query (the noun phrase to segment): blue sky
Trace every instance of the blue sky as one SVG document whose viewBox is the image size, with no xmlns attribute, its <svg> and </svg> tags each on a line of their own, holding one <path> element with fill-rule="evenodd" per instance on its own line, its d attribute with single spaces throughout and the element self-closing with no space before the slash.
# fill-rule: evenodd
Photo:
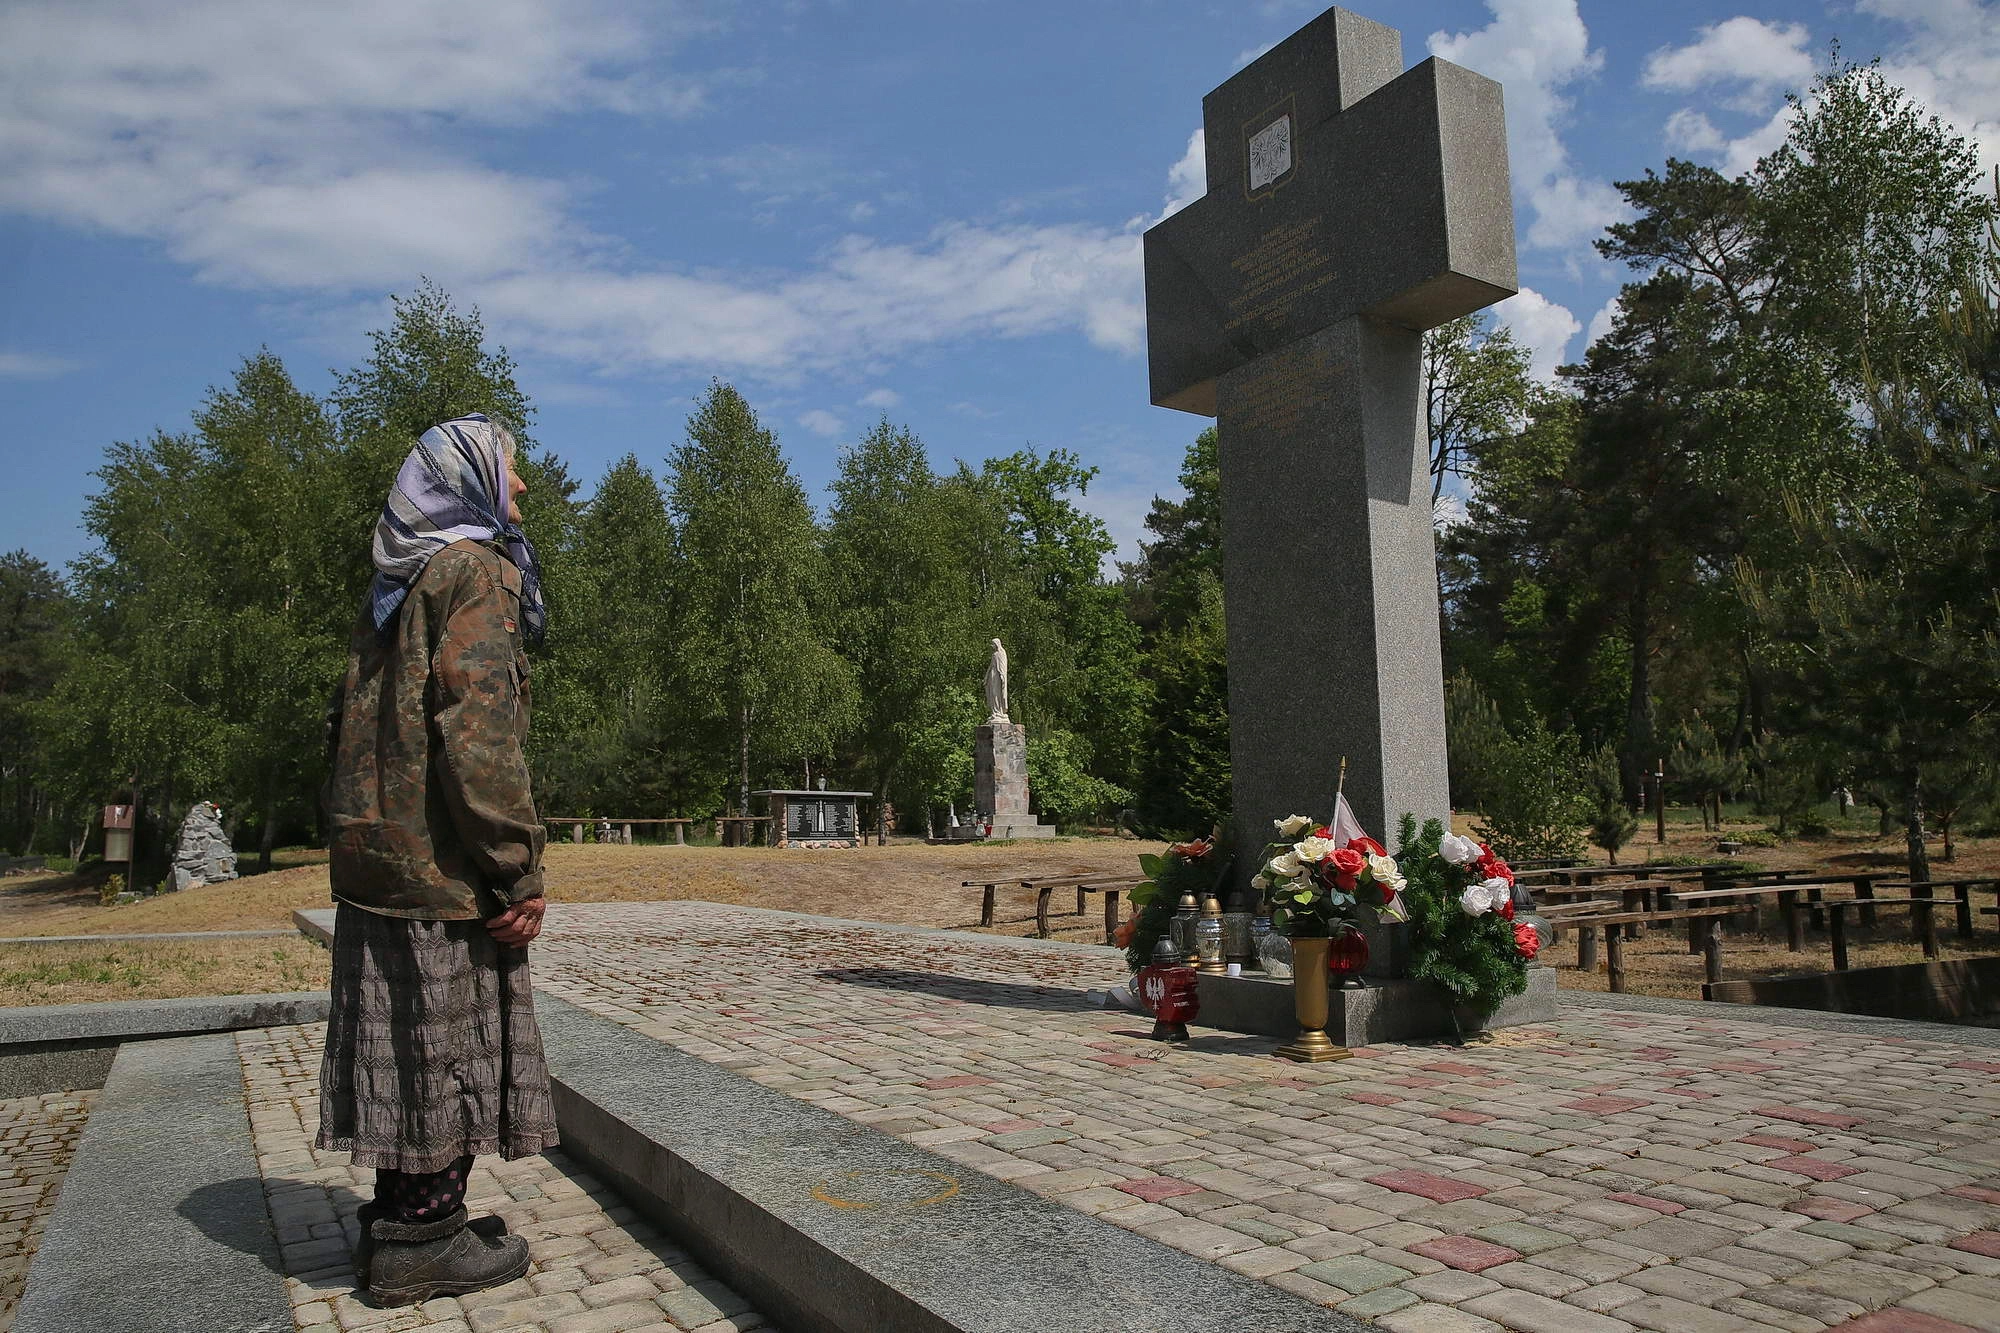
<svg viewBox="0 0 2000 1333">
<path fill-rule="evenodd" d="M 821 503 L 840 450 L 885 413 L 923 437 L 940 467 L 1034 446 L 1069 446 L 1103 471 L 1086 500 L 1130 551 L 1150 498 L 1165 492 L 1201 420 L 1147 404 L 1139 233 L 1201 190 L 1200 97 L 1322 9 L 1316 4 L 1150 0 L 648 0 L 336 0 L 306 7 L 255 0 L 0 0 L 0 459 L 0 546 L 66 562 L 86 545 L 76 519 L 105 445 L 183 427 L 203 393 L 265 344 L 314 392 L 367 354 L 366 332 L 426 273 L 482 314 L 541 410 L 533 434 L 566 457 L 587 488 L 626 451 L 657 468 L 712 375 L 742 388 Z M 1499 310 L 1547 369 L 1579 356 L 1623 278 L 1589 244 L 1620 211 L 1612 185 L 1676 154 L 1740 171 L 1783 135 L 1783 92 L 1806 85 L 1835 37 L 1851 58 L 1881 57 L 1891 76 L 2000 160 L 2000 7 L 1974 0 L 1639 4 L 1570 0 L 1411 0 L 1358 12 L 1401 27 L 1406 64 L 1439 53 L 1506 85 L 1523 293 Z"/>
</svg>

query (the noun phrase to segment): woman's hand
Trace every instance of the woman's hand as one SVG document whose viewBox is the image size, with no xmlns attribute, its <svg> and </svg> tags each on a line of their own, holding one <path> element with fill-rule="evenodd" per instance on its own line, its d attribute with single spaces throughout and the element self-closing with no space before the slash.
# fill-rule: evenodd
<svg viewBox="0 0 2000 1333">
<path fill-rule="evenodd" d="M 498 943 L 511 947 L 523 947 L 536 938 L 541 929 L 546 908 L 546 898 L 538 896 L 516 902 L 499 916 L 483 923 Z"/>
</svg>

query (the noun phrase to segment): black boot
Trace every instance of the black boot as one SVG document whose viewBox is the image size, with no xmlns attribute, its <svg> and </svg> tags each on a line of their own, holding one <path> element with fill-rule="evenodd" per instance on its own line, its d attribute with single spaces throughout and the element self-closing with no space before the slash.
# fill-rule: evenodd
<svg viewBox="0 0 2000 1333">
<path fill-rule="evenodd" d="M 352 1252 L 352 1263 L 358 1286 L 365 1288 L 370 1287 L 372 1264 L 376 1243 L 372 1229 L 373 1223 L 386 1215 L 386 1211 L 378 1200 L 362 1204 L 355 1215 L 360 1229 L 359 1239 Z M 491 1214 L 469 1219 L 467 1226 L 469 1230 L 482 1238 L 497 1239 L 509 1235 L 508 1225 L 503 1218 Z"/>
<path fill-rule="evenodd" d="M 462 1208 L 432 1223 L 404 1224 L 377 1217 L 369 1227 L 376 1245 L 369 1273 L 369 1293 L 381 1306 L 402 1306 L 450 1295 L 461 1295 L 510 1282 L 525 1275 L 530 1263 L 527 1242 L 515 1236 L 491 1238 L 470 1230 L 466 1211 Z"/>
</svg>

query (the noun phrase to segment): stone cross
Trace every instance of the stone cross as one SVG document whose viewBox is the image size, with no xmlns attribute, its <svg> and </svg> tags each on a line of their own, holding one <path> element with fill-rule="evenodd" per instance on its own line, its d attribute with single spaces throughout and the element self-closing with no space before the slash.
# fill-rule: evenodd
<svg viewBox="0 0 2000 1333">
<path fill-rule="evenodd" d="M 1421 332 L 1506 297 L 1516 289 L 1515 255 L 1502 97 L 1498 83 L 1436 58 L 1403 71 L 1398 31 L 1333 8 L 1237 73 L 1203 99 L 1208 193 L 1144 234 L 1151 401 L 1218 420 L 1227 622 L 1230 724 L 1239 885 L 1251 872 L 1274 819 L 1291 813 L 1330 814 L 1341 757 L 1347 757 L 1346 797 L 1369 833 L 1392 846 L 1399 815 L 1445 817 L 1448 803 L 1436 574 L 1421 377 Z"/>
</svg>

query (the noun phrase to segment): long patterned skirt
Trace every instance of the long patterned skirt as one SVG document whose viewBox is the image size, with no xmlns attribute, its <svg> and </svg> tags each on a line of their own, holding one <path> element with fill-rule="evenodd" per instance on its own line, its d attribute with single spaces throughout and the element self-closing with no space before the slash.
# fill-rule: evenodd
<svg viewBox="0 0 2000 1333">
<path fill-rule="evenodd" d="M 499 946 L 479 921 L 426 921 L 383 916 L 341 902 L 337 911 L 330 1017 L 321 1073 L 321 1122 L 315 1144 L 322 1149 L 352 1152 L 354 1165 L 414 1173 L 439 1171 L 468 1155 L 497 1153 L 509 1159 L 535 1155 L 558 1142 L 541 1039 L 536 1023 L 526 949 Z"/>
</svg>

